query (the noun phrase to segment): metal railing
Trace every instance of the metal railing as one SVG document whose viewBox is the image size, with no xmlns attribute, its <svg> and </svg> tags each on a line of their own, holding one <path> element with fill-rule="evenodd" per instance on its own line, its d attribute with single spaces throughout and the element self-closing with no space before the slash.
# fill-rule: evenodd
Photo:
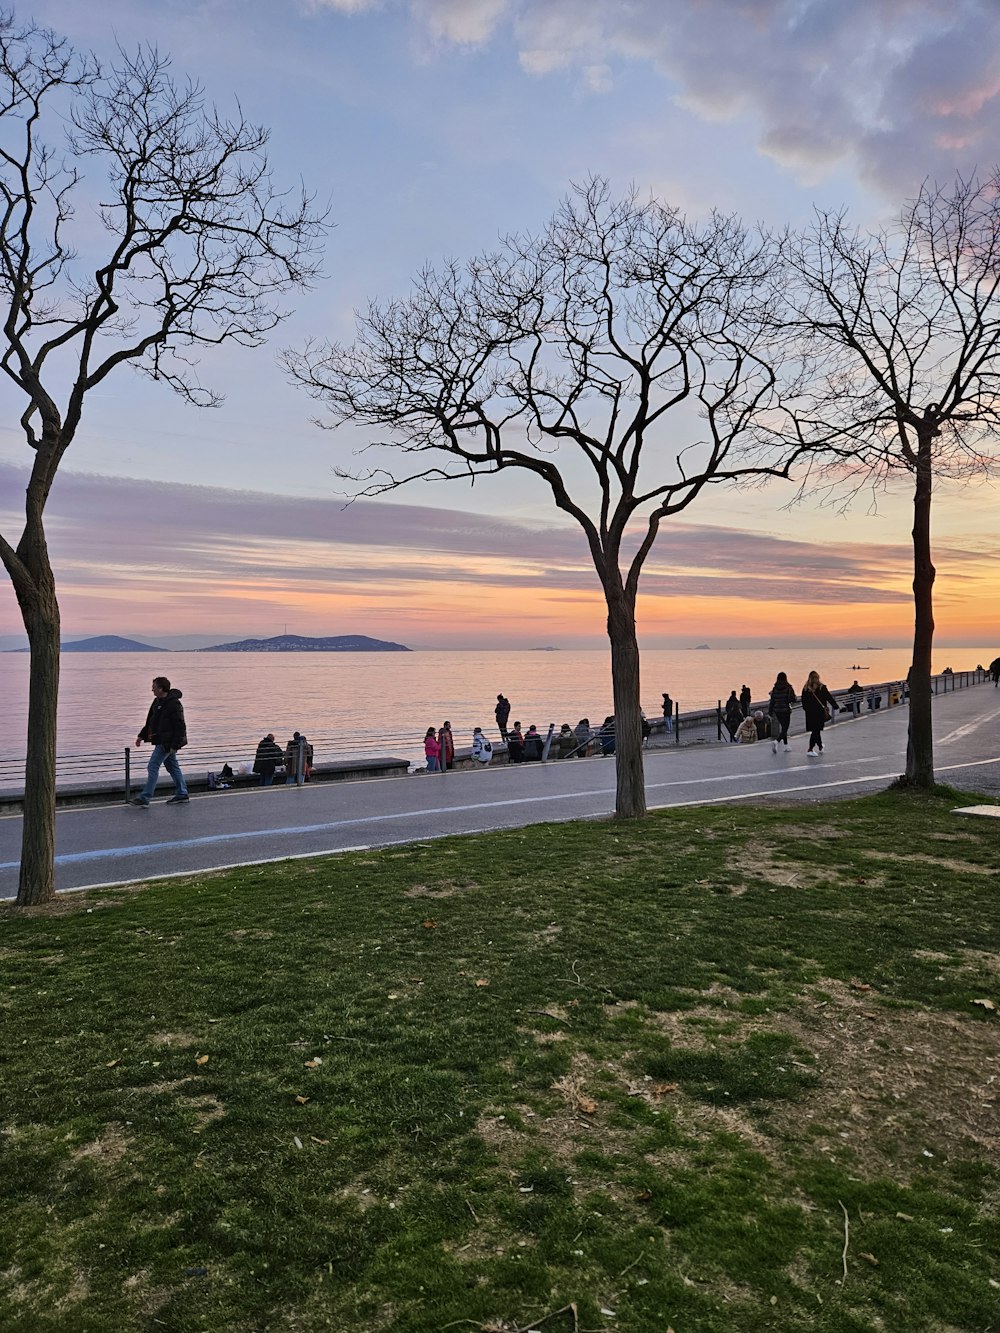
<svg viewBox="0 0 1000 1333">
<path fill-rule="evenodd" d="M 128 789 L 145 781 L 147 763 L 153 747 L 145 745 L 140 748 L 126 745 L 123 750 L 101 751 L 56 755 L 56 790 L 90 784 L 123 781 L 128 799 Z M 256 746 L 254 741 L 249 746 L 216 744 L 189 746 L 179 752 L 179 761 L 185 773 L 218 772 L 228 763 L 238 778 L 250 775 Z M 0 793 L 13 794 L 24 791 L 25 759 L 21 757 L 0 759 Z M 302 744 L 307 742 L 315 754 L 334 754 L 334 741 L 331 735 L 302 737 L 296 778 L 299 783 L 303 780 L 305 755 Z M 338 754 L 338 758 L 355 758 L 359 756 Z"/>
</svg>

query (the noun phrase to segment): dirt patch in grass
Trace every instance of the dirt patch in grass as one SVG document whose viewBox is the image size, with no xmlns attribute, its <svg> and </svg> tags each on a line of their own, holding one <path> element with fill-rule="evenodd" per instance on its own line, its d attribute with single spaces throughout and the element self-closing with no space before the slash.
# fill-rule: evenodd
<svg viewBox="0 0 1000 1333">
<path fill-rule="evenodd" d="M 1000 977 L 1000 953 L 993 953 L 967 949 L 960 952 L 960 957 L 964 966 L 970 969 L 983 971 L 993 976 Z"/>
<path fill-rule="evenodd" d="M 837 870 L 826 867 L 814 867 L 775 858 L 765 844 L 751 841 L 729 860 L 728 867 L 733 873 L 742 875 L 752 880 L 761 880 L 783 887 L 810 888 L 822 883 L 838 883 L 843 879 Z"/>
<path fill-rule="evenodd" d="M 807 1002 L 794 1012 L 769 1016 L 773 1024 L 799 1041 L 815 1057 L 821 1083 L 794 1106 L 776 1106 L 771 1123 L 797 1136 L 812 1122 L 827 1147 L 847 1148 L 875 1170 L 891 1162 L 915 1169 L 928 1160 L 923 1153 L 975 1152 L 990 1158 L 1000 1149 L 1000 1046 L 996 1024 L 938 1012 L 885 1006 L 874 997 L 860 997 L 839 981 L 827 980 L 820 987 L 829 1000 Z"/>
<path fill-rule="evenodd" d="M 132 1150 L 133 1142 L 121 1126 L 112 1123 L 107 1125 L 97 1138 L 75 1148 L 71 1154 L 74 1160 L 98 1159 L 103 1167 L 112 1166 L 124 1160 Z"/>
<path fill-rule="evenodd" d="M 790 839 L 803 839 L 814 843 L 819 840 L 826 841 L 837 839 L 849 838 L 853 835 L 850 830 L 845 828 L 838 828 L 830 824 L 825 824 L 821 826 L 799 825 L 791 822 L 781 824 L 780 837 Z M 786 805 L 782 807 L 780 803 L 772 802 L 770 808 L 785 808 L 791 813 L 798 813 L 799 807 Z"/>
<path fill-rule="evenodd" d="M 957 873 L 993 876 L 997 874 L 996 868 L 982 864 L 949 858 L 937 857 L 924 853 L 905 854 L 868 848 L 863 850 L 863 855 L 869 859 L 926 865 Z"/>
<path fill-rule="evenodd" d="M 411 898 L 445 899 L 476 890 L 480 887 L 478 883 L 470 882 L 457 883 L 450 881 L 445 881 L 434 888 L 423 884 L 414 885 L 404 891 L 404 896 Z"/>
<path fill-rule="evenodd" d="M 194 1046 L 200 1040 L 192 1034 L 181 1032 L 164 1032 L 150 1035 L 148 1038 L 149 1044 L 165 1046 L 169 1048 Z"/>
</svg>

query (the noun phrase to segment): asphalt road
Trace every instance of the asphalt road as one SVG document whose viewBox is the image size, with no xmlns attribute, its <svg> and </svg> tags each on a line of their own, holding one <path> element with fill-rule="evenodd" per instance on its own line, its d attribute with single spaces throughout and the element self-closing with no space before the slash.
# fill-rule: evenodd
<svg viewBox="0 0 1000 1333">
<path fill-rule="evenodd" d="M 523 827 L 536 823 L 603 816 L 614 812 L 615 776 L 613 759 L 588 759 L 376 780 L 207 794 L 175 807 L 158 798 L 148 809 L 107 805 L 61 809 L 57 817 L 56 874 L 59 891 L 114 885 L 242 865 L 413 842 L 454 834 Z M 667 747 L 648 751 L 644 760 L 649 808 L 761 800 L 820 802 L 880 790 L 904 769 L 907 710 L 901 707 L 838 722 L 827 728 L 825 753 L 817 759 L 806 758 L 806 737 L 797 731 L 790 754 L 772 755 L 769 743 L 741 746 Z M 938 780 L 968 791 L 1000 797 L 1000 691 L 988 683 L 935 698 L 935 763 Z M 0 818 L 0 899 L 15 896 L 22 820 L 18 815 Z M 792 725 L 801 727 L 801 712 L 795 712 Z"/>
</svg>

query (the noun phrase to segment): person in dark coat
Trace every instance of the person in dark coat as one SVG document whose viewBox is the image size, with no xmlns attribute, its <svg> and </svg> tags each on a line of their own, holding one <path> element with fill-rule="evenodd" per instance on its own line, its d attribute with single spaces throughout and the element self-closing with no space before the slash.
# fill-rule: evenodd
<svg viewBox="0 0 1000 1333">
<path fill-rule="evenodd" d="M 788 681 L 784 671 L 778 673 L 775 683 L 770 692 L 769 701 L 769 716 L 773 719 L 771 731 L 772 741 L 772 753 L 777 753 L 779 742 L 783 747 L 784 753 L 788 752 L 788 732 L 792 708 L 797 701 L 795 693 Z"/>
<path fill-rule="evenodd" d="M 743 713 L 740 702 L 734 689 L 728 698 L 724 707 L 724 722 L 730 737 L 730 741 L 734 741 L 737 730 L 743 719 Z"/>
<path fill-rule="evenodd" d="M 752 700 L 751 690 L 748 685 L 744 683 L 740 691 L 739 700 L 743 717 L 749 717 Z"/>
<path fill-rule="evenodd" d="M 577 744 L 576 735 L 568 722 L 563 723 L 557 737 L 558 759 L 564 759 L 570 757 L 576 748 Z"/>
<path fill-rule="evenodd" d="M 524 742 L 523 757 L 526 762 L 533 761 L 541 761 L 544 743 L 536 725 L 532 724 L 524 736 Z"/>
<path fill-rule="evenodd" d="M 140 794 L 130 802 L 133 806 L 148 807 L 154 794 L 161 765 L 165 767 L 174 784 L 174 794 L 168 800 L 168 804 L 187 803 L 189 796 L 185 779 L 176 757 L 177 751 L 188 743 L 181 691 L 173 688 L 167 677 L 155 677 L 152 682 L 153 702 L 148 711 L 146 722 L 136 737 L 136 746 L 141 745 L 144 741 L 154 746 L 147 767 L 147 780 Z"/>
<path fill-rule="evenodd" d="M 502 741 L 506 742 L 508 733 L 507 730 L 507 724 L 510 714 L 511 706 L 509 700 L 501 693 L 497 695 L 497 702 L 495 710 L 495 716 L 497 725 Z"/>
<path fill-rule="evenodd" d="M 663 691 L 663 702 L 662 709 L 664 721 L 664 730 L 666 734 L 673 733 L 673 702 L 669 693 Z"/>
<path fill-rule="evenodd" d="M 826 722 L 831 717 L 831 711 L 840 711 L 838 705 L 816 671 L 811 671 L 803 688 L 801 699 L 805 717 L 805 723 L 809 733 L 809 747 L 806 754 L 810 757 L 818 757 L 823 750 L 822 732 Z"/>
<path fill-rule="evenodd" d="M 574 730 L 576 741 L 576 758 L 586 758 L 592 734 L 588 718 L 582 718 L 578 723 Z"/>
<path fill-rule="evenodd" d="M 253 771 L 261 777 L 261 785 L 266 787 L 272 785 L 276 768 L 283 763 L 284 756 L 282 750 L 276 743 L 274 733 L 269 733 L 258 743 L 253 766 Z"/>
<path fill-rule="evenodd" d="M 990 663 L 989 668 L 995 687 L 1000 683 L 1000 657 L 997 657 Z"/>
<path fill-rule="evenodd" d="M 605 719 L 597 734 L 597 738 L 600 743 L 602 755 L 607 756 L 614 755 L 616 748 L 616 723 L 614 715 L 609 715 Z"/>
<path fill-rule="evenodd" d="M 519 721 L 515 721 L 513 728 L 507 735 L 508 760 L 511 764 L 523 762 L 525 757 L 524 744 L 524 739 Z"/>
<path fill-rule="evenodd" d="M 303 779 L 305 783 L 310 781 L 313 758 L 313 747 L 308 742 L 306 737 L 296 730 L 291 739 L 287 742 L 284 753 L 284 762 L 286 774 L 286 785 L 292 785 L 297 783 L 297 774 L 299 749 L 301 744 L 303 759 Z"/>
</svg>

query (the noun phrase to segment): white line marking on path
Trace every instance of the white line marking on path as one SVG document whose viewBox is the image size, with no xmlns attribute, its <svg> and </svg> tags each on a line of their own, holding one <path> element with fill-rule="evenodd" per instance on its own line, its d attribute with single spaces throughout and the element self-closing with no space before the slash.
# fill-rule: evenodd
<svg viewBox="0 0 1000 1333">
<path fill-rule="evenodd" d="M 996 708 L 993 712 L 977 718 L 959 727 L 936 740 L 934 745 L 942 746 L 964 738 L 978 730 L 985 725 L 1000 718 L 1000 708 Z"/>
</svg>

